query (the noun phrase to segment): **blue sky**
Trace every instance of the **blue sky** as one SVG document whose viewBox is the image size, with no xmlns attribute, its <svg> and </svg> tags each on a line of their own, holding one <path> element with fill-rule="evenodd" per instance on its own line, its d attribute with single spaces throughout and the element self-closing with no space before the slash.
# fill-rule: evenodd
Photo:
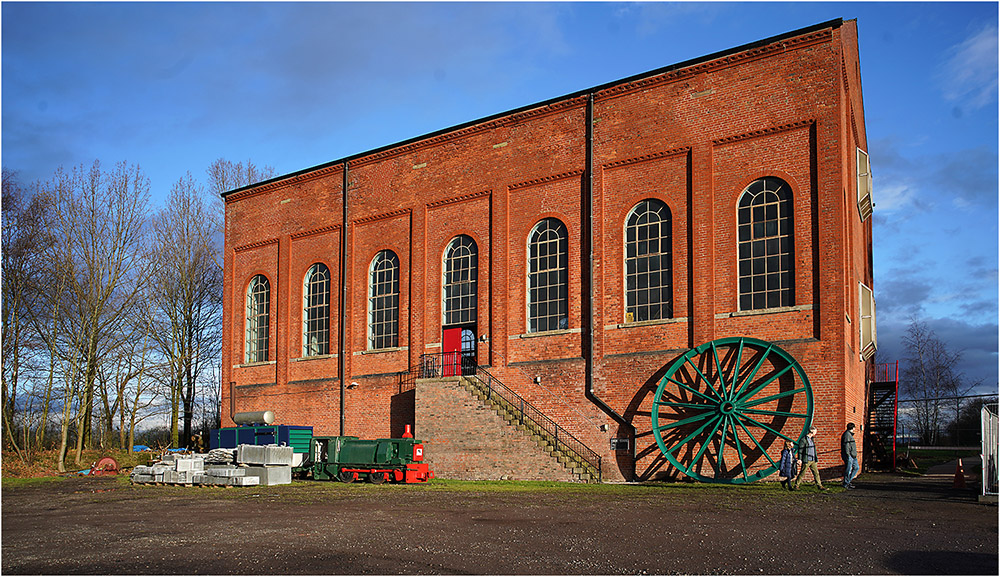
<svg viewBox="0 0 1000 577">
<path fill-rule="evenodd" d="M 969 380 L 984 382 L 977 392 L 996 392 L 998 376 L 998 3 L 406 3 L 2 3 L 2 163 L 28 181 L 48 178 L 58 166 L 124 161 L 139 164 L 150 178 L 157 203 L 187 171 L 201 180 L 214 159 L 248 160 L 288 173 L 490 115 L 835 18 L 858 19 L 867 132 L 875 185 L 875 277 L 880 351 L 890 360 L 903 357 L 900 338 L 913 317 L 923 321 L 953 349 L 963 351 L 962 369 Z"/>
</svg>

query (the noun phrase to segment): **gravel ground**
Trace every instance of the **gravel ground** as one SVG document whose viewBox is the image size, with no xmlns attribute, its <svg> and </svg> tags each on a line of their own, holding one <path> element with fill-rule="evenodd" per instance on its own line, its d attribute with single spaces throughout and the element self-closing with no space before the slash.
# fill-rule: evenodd
<svg viewBox="0 0 1000 577">
<path fill-rule="evenodd" d="M 913 478 L 867 474 L 858 479 L 858 489 L 846 491 L 833 482 L 825 494 L 808 485 L 791 494 L 759 486 L 726 487 L 680 484 L 651 486 L 623 485 L 595 488 L 571 484 L 546 484 L 518 490 L 504 488 L 504 484 L 402 486 L 301 482 L 279 487 L 221 488 L 134 486 L 115 478 L 71 478 L 58 482 L 4 488 L 2 498 L 2 570 L 3 574 L 799 574 L 998 574 L 998 507 L 978 504 L 974 489 L 953 489 L 948 475 Z"/>
</svg>

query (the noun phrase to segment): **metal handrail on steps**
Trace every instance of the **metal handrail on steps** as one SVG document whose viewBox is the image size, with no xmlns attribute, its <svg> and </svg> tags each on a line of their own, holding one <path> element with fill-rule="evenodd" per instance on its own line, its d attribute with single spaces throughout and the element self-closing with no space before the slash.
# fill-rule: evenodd
<svg viewBox="0 0 1000 577">
<path fill-rule="evenodd" d="M 530 423 L 542 430 L 554 441 L 556 449 L 571 452 L 581 461 L 589 465 L 596 470 L 598 483 L 602 481 L 602 457 L 505 385 L 482 366 L 467 362 L 459 353 L 429 353 L 421 355 L 421 361 L 418 369 L 420 378 L 430 378 L 454 376 L 475 376 L 485 388 L 488 401 L 497 398 L 504 400 L 520 424 Z"/>
</svg>

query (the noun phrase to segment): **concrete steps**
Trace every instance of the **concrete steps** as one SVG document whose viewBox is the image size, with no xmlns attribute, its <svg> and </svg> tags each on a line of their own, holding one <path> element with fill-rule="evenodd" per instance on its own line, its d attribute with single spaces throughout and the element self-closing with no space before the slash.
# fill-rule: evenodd
<svg viewBox="0 0 1000 577">
<path fill-rule="evenodd" d="M 557 462 L 568 470 L 577 481 L 591 483 L 598 482 L 600 477 L 596 467 L 585 461 L 541 427 L 527 419 L 522 419 L 520 407 L 516 407 L 504 399 L 488 395 L 485 387 L 478 378 L 470 377 L 462 377 L 461 381 L 462 387 L 468 391 L 480 401 L 483 406 L 495 412 L 507 425 L 528 437 L 538 446 L 540 450 L 549 455 Z"/>
</svg>

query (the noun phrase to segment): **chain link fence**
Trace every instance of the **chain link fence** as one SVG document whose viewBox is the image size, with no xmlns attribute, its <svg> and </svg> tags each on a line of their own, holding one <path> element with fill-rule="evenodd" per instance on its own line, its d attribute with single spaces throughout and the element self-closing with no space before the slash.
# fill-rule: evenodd
<svg viewBox="0 0 1000 577">
<path fill-rule="evenodd" d="M 899 399 L 898 406 L 897 444 L 908 445 L 933 446 L 978 447 L 982 442 L 981 408 L 989 404 L 997 405 L 997 395 L 973 395 L 922 399 Z"/>
</svg>

